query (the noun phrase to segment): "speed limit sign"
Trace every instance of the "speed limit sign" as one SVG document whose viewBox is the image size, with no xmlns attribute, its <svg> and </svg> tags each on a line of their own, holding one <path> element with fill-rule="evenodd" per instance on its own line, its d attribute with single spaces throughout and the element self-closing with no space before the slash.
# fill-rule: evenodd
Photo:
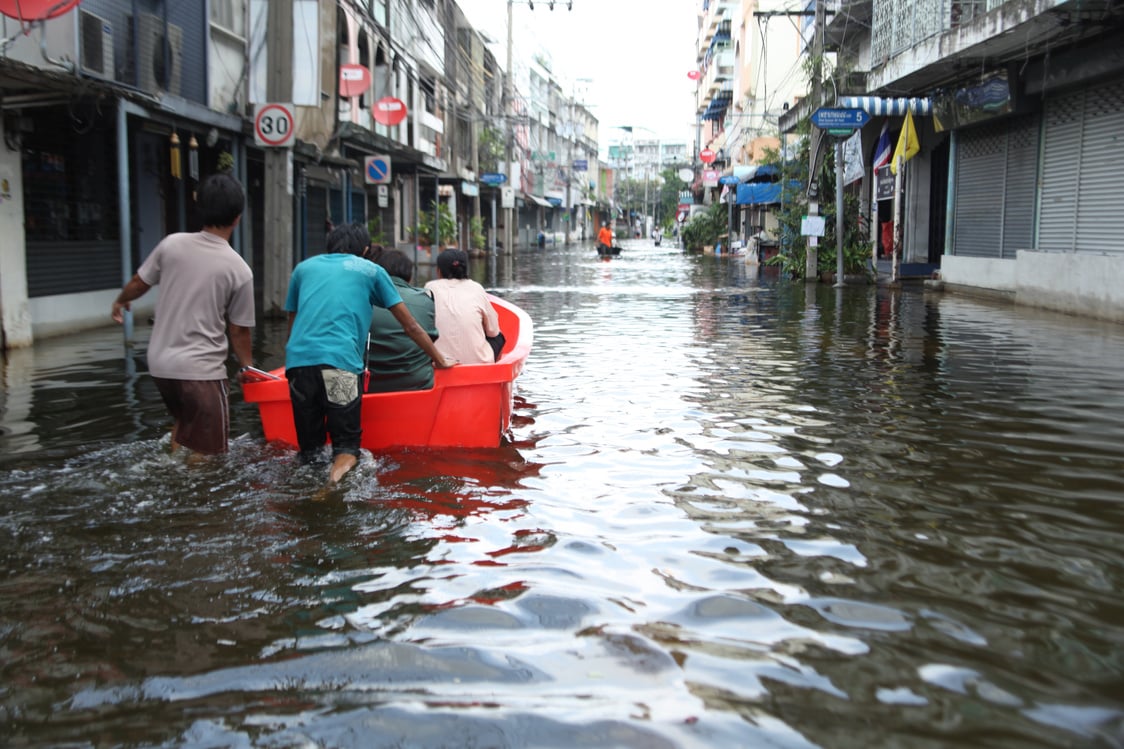
<svg viewBox="0 0 1124 749">
<path fill-rule="evenodd" d="M 273 147 L 286 147 L 291 146 L 294 138 L 294 125 L 293 110 L 291 104 L 271 103 L 257 105 L 255 112 L 254 129 L 255 143 L 260 146 Z"/>
</svg>

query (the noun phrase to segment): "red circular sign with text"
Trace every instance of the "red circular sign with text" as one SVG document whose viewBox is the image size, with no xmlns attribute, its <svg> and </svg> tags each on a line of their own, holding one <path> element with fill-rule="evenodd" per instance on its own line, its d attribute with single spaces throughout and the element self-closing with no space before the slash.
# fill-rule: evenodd
<svg viewBox="0 0 1124 749">
<path fill-rule="evenodd" d="M 405 103 L 399 99 L 392 97 L 384 97 L 376 102 L 372 108 L 372 113 L 374 118 L 378 123 L 389 126 L 399 125 L 407 116 L 407 109 Z"/>
<path fill-rule="evenodd" d="M 699 157 L 702 162 L 706 164 L 710 164 L 712 162 L 716 159 L 716 154 L 713 150 L 708 148 L 709 149 L 704 149 L 700 152 Z"/>
<path fill-rule="evenodd" d="M 370 86 L 371 82 L 370 72 L 365 66 L 356 64 L 345 64 L 340 66 L 340 95 L 346 99 L 364 94 Z"/>
<path fill-rule="evenodd" d="M 691 80 L 698 81 L 702 76 L 701 71 L 697 70 L 692 70 L 687 73 L 687 77 Z"/>
</svg>

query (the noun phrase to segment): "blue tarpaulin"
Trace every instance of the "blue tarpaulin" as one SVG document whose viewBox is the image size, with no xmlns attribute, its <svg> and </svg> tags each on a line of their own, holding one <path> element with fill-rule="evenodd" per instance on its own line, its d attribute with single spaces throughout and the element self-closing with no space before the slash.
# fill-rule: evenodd
<svg viewBox="0 0 1124 749">
<path fill-rule="evenodd" d="M 758 182 L 756 183 L 741 183 L 737 185 L 736 205 L 755 205 L 776 204 L 780 203 L 782 182 Z M 799 182 L 793 181 L 789 190 L 799 190 Z"/>
</svg>

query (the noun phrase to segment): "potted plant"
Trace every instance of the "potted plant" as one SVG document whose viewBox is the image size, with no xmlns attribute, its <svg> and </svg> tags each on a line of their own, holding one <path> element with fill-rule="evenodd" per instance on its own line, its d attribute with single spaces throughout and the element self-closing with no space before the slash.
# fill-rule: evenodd
<svg viewBox="0 0 1124 749">
<path fill-rule="evenodd" d="M 437 206 L 437 211 L 419 211 L 418 216 L 416 241 L 420 246 L 431 247 L 434 243 L 434 239 L 436 235 L 443 246 L 455 245 L 456 229 L 456 221 L 447 205 L 442 204 Z"/>
<path fill-rule="evenodd" d="M 486 242 L 482 218 L 478 216 L 473 216 L 469 221 L 470 254 L 474 256 L 482 256 L 487 253 Z"/>
</svg>

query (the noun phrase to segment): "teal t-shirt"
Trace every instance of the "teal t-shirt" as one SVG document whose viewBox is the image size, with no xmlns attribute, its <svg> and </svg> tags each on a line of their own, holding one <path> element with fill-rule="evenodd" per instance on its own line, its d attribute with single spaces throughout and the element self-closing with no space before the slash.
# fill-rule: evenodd
<svg viewBox="0 0 1124 749">
<path fill-rule="evenodd" d="M 292 273 L 284 310 L 296 313 L 286 349 L 286 369 L 304 366 L 329 366 L 359 374 L 365 369 L 363 357 L 374 306 L 388 308 L 403 302 L 390 277 L 383 268 L 364 258 L 348 254 L 334 253 L 311 257 L 298 264 Z"/>
</svg>

